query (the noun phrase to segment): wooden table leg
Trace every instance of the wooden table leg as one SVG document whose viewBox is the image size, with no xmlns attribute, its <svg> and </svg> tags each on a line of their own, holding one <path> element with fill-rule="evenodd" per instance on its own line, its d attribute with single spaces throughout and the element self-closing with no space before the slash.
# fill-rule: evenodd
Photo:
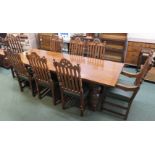
<svg viewBox="0 0 155 155">
<path fill-rule="evenodd" d="M 91 83 L 90 87 L 89 102 L 91 107 L 93 111 L 96 111 L 96 108 L 100 100 L 101 93 L 102 87 L 98 85 L 92 84 Z"/>
</svg>

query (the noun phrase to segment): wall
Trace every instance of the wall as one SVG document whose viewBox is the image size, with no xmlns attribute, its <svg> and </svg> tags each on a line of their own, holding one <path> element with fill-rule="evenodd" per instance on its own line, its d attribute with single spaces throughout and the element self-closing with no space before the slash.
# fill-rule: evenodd
<svg viewBox="0 0 155 155">
<path fill-rule="evenodd" d="M 148 43 L 155 43 L 155 33 L 128 33 L 128 41 L 145 42 Z"/>
</svg>

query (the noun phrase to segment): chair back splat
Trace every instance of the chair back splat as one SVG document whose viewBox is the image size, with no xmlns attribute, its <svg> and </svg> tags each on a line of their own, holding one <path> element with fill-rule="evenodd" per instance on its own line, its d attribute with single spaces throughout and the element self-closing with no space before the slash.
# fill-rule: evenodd
<svg viewBox="0 0 155 155">
<path fill-rule="evenodd" d="M 9 50 L 5 51 L 5 54 L 9 61 L 11 65 L 14 69 L 17 75 L 22 76 L 29 76 L 29 75 L 24 64 L 23 63 L 19 54 L 20 53 L 14 53 Z"/>
<path fill-rule="evenodd" d="M 87 49 L 87 56 L 93 58 L 102 59 L 103 61 L 105 54 L 106 42 L 102 43 L 98 42 L 88 42 Z"/>
<path fill-rule="evenodd" d="M 149 55 L 146 60 L 142 68 L 141 69 L 139 74 L 136 79 L 135 84 L 136 85 L 140 86 L 140 85 L 148 72 L 152 67 L 153 65 L 153 52 L 151 51 L 150 50 Z"/>
<path fill-rule="evenodd" d="M 80 67 L 77 63 L 77 65 L 72 65 L 67 59 L 63 59 L 59 62 L 56 62 L 54 59 L 54 65 L 56 69 L 56 72 L 58 76 L 58 78 L 60 82 L 60 87 L 65 91 L 70 91 L 74 93 L 80 94 L 83 93 L 82 84 L 82 80 L 80 74 Z"/>
<path fill-rule="evenodd" d="M 8 35 L 10 36 L 7 36 L 6 40 L 7 40 L 8 47 L 11 51 L 11 52 L 15 53 L 19 53 L 24 52 L 23 47 L 20 40 L 19 36 L 16 36 L 16 37 L 12 35 Z"/>
<path fill-rule="evenodd" d="M 74 39 L 76 40 L 71 40 L 70 43 L 69 49 L 69 53 L 75 55 L 84 56 L 85 46 L 85 42 L 82 42 L 80 38 L 78 37 L 76 38 Z"/>
<path fill-rule="evenodd" d="M 62 39 L 57 36 L 51 36 L 50 39 L 50 51 L 58 52 L 62 52 L 63 43 L 63 39 Z"/>
<path fill-rule="evenodd" d="M 34 74 L 36 80 L 39 81 L 45 82 L 45 83 L 51 80 L 50 75 L 50 73 L 48 69 L 47 63 L 47 59 L 44 57 L 40 58 L 35 52 L 32 52 L 29 56 L 28 54 L 26 55 L 28 60 L 29 60 L 30 66 L 32 67 Z"/>
</svg>

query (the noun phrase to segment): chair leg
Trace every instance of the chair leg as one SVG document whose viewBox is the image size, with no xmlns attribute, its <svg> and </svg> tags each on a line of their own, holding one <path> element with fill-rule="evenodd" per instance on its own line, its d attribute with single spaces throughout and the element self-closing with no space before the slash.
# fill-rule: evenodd
<svg viewBox="0 0 155 155">
<path fill-rule="evenodd" d="M 52 97 L 53 99 L 53 104 L 56 105 L 56 100 L 55 95 L 54 86 L 51 86 Z"/>
<path fill-rule="evenodd" d="M 106 98 L 106 87 L 104 87 L 102 91 L 103 101 L 101 103 L 101 108 L 99 109 L 103 110 L 104 103 Z"/>
<path fill-rule="evenodd" d="M 30 77 L 29 82 L 30 87 L 32 94 L 32 96 L 35 97 L 35 88 L 33 88 L 32 83 L 32 79 Z"/>
<path fill-rule="evenodd" d="M 62 90 L 61 91 L 61 99 L 62 109 L 65 109 L 64 96 L 64 94 Z"/>
<path fill-rule="evenodd" d="M 132 102 L 130 102 L 125 116 L 124 119 L 125 120 L 127 120 L 130 109 L 131 105 Z"/>
<path fill-rule="evenodd" d="M 39 85 L 37 81 L 36 80 L 36 85 L 38 96 L 39 99 L 41 99 L 41 95 Z"/>
<path fill-rule="evenodd" d="M 15 74 L 14 70 L 11 66 L 11 70 L 12 76 L 14 79 L 16 77 Z"/>
<path fill-rule="evenodd" d="M 79 115 L 84 116 L 84 99 L 82 95 L 80 98 L 80 108 L 81 114 Z"/>
<path fill-rule="evenodd" d="M 23 92 L 22 81 L 21 83 L 20 78 L 18 78 L 18 81 L 21 92 Z"/>
</svg>

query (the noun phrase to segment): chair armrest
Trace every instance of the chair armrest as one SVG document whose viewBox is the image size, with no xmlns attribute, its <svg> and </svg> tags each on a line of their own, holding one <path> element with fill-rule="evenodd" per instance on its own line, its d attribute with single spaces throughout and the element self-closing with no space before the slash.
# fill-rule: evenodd
<svg viewBox="0 0 155 155">
<path fill-rule="evenodd" d="M 127 85 L 119 83 L 117 85 L 116 83 L 116 88 L 119 88 L 126 91 L 134 91 L 138 89 L 140 87 L 137 86 Z"/>
<path fill-rule="evenodd" d="M 126 71 L 122 71 L 121 74 L 130 78 L 137 78 L 138 77 L 140 73 L 131 73 Z"/>
</svg>

